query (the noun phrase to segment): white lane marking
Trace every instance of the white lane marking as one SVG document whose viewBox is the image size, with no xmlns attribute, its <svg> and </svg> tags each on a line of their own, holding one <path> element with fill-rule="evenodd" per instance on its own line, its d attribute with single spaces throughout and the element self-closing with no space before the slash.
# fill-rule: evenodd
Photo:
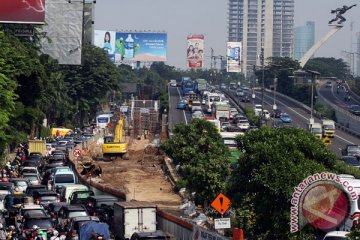
<svg viewBox="0 0 360 240">
<path fill-rule="evenodd" d="M 186 116 L 185 110 L 182 110 L 183 112 L 186 125 L 188 124 L 188 122 Z M 181 95 L 178 87 L 177 86 L 178 95 L 179 93 L 180 100 L 182 100 L 182 96 Z"/>
<path fill-rule="evenodd" d="M 309 119 L 305 117 L 293 109 L 287 106 L 287 105 L 280 101 L 276 99 L 276 101 L 280 103 L 294 112 L 300 116 L 307 120 L 309 120 Z M 338 135 L 336 135 L 336 137 L 344 141 L 344 142 L 348 142 L 347 143 L 355 145 L 355 144 L 348 140 L 343 138 Z M 266 97 L 271 99 L 271 96 L 269 96 L 265 94 L 264 96 L 266 96 Z"/>
</svg>

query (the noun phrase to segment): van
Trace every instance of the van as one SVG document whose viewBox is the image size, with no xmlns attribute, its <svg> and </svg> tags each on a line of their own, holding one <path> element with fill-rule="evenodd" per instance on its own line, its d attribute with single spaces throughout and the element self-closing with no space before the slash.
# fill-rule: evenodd
<svg viewBox="0 0 360 240">
<path fill-rule="evenodd" d="M 255 104 L 254 109 L 254 115 L 256 116 L 260 116 L 261 114 L 262 108 L 263 108 L 261 104 Z"/>
<path fill-rule="evenodd" d="M 72 185 L 76 184 L 76 178 L 74 172 L 70 169 L 60 169 L 56 171 L 52 178 L 51 183 L 50 181 L 51 187 L 51 189 L 55 191 L 59 191 L 60 188 L 64 186 Z"/>
<path fill-rule="evenodd" d="M 63 190 L 62 190 L 60 198 L 62 202 L 63 201 L 67 203 L 71 203 L 70 202 L 69 198 L 73 192 L 80 191 L 88 191 L 89 189 L 88 187 L 82 184 L 74 184 L 70 185 L 64 186 Z"/>
</svg>

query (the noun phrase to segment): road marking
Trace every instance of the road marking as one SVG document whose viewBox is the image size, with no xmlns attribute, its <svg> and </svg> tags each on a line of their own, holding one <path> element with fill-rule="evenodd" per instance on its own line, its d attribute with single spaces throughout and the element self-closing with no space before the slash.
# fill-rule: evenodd
<svg viewBox="0 0 360 240">
<path fill-rule="evenodd" d="M 185 110 L 182 110 L 183 112 L 186 125 L 188 124 L 188 122 L 186 116 Z M 182 100 L 182 96 L 181 95 L 178 87 L 177 86 L 177 91 L 179 95 L 180 99 L 181 100 Z"/>
<path fill-rule="evenodd" d="M 350 144 L 355 145 L 355 144 L 343 138 L 338 135 L 336 135 L 336 138 L 338 138 Z"/>
</svg>

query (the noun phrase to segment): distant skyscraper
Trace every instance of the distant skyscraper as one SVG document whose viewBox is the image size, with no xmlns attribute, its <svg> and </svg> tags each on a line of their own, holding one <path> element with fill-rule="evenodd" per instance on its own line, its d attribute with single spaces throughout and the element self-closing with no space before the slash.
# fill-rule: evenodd
<svg viewBox="0 0 360 240">
<path fill-rule="evenodd" d="M 305 26 L 296 27 L 294 30 L 295 35 L 294 46 L 294 59 L 296 60 L 300 60 L 305 53 L 314 45 L 315 35 L 315 22 L 311 21 L 307 21 Z"/>
<path fill-rule="evenodd" d="M 293 43 L 294 11 L 294 0 L 229 0 L 228 9 L 228 41 L 241 41 L 243 46 L 242 53 L 242 69 L 245 75 L 251 75 L 253 72 L 253 65 L 260 66 L 260 60 L 258 57 L 261 52 L 261 48 L 264 47 L 264 58 L 273 57 L 292 57 L 293 53 Z"/>
</svg>

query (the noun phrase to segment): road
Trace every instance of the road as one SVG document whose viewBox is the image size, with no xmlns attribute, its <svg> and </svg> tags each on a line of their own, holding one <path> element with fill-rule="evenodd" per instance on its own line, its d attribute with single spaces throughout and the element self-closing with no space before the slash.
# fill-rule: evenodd
<svg viewBox="0 0 360 240">
<path fill-rule="evenodd" d="M 311 115 L 309 111 L 302 108 L 296 104 L 281 96 L 276 94 L 275 98 L 277 107 L 282 109 L 282 110 L 290 115 L 292 119 L 292 126 L 307 129 L 307 124 Z M 171 130 L 177 123 L 189 123 L 191 120 L 191 114 L 187 111 L 180 110 L 176 109 L 176 105 L 181 98 L 181 90 L 177 87 L 169 87 L 170 111 L 169 122 Z M 332 141 L 329 147 L 335 152 L 338 157 L 342 156 L 341 155 L 341 150 L 348 144 L 360 144 L 360 139 L 357 138 L 344 132 L 337 128 L 335 138 L 331 139 Z M 273 93 L 269 92 L 265 92 L 264 97 L 264 105 L 265 109 L 271 111 L 274 100 Z M 254 91 L 256 98 L 250 103 L 243 103 L 239 101 L 238 102 L 241 106 L 245 107 L 253 107 L 253 104 L 261 104 L 262 100 L 261 93 L 260 91 Z M 230 93 L 233 98 L 240 99 L 235 94 L 235 90 L 231 90 Z M 322 122 L 319 118 L 314 117 L 315 122 Z M 271 127 L 271 119 L 267 124 Z M 324 90 L 329 92 L 330 88 Z"/>
</svg>

